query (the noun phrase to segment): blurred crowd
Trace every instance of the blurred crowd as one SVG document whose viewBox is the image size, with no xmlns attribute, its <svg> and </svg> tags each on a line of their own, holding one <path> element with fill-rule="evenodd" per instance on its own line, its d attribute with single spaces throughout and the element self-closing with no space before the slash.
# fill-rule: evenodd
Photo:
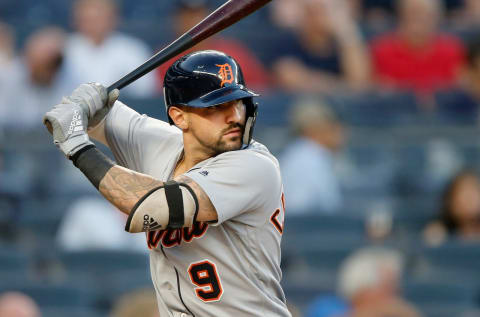
<svg viewBox="0 0 480 317">
<path fill-rule="evenodd" d="M 249 87 L 261 93 L 256 136 L 278 156 L 282 171 L 287 207 L 284 259 L 285 287 L 294 315 L 312 317 L 356 316 L 360 317 L 475 316 L 480 305 L 480 278 L 468 275 L 480 262 L 478 248 L 480 240 L 480 148 L 476 139 L 480 98 L 480 0 L 274 0 L 264 8 L 221 33 L 203 41 L 188 51 L 212 49 L 226 52 L 239 61 Z M 28 0 L 0 2 L 0 246 L 19 248 L 28 253 L 29 268 L 39 281 L 64 278 L 58 253 L 96 250 L 133 252 L 142 257 L 147 253 L 142 236 L 131 237 L 123 232 L 124 217 L 95 193 L 81 175 L 56 151 L 40 121 L 44 113 L 81 83 L 96 81 L 109 86 L 199 22 L 224 1 L 216 0 L 135 1 L 93 0 L 53 1 L 41 4 Z M 139 111 L 150 108 L 154 116 L 163 110 L 162 81 L 174 58 L 122 90 L 120 99 Z M 38 317 L 44 309 L 40 298 L 8 290 L 21 290 L 2 281 L 0 276 L 0 316 Z M 116 299 L 100 306 L 115 316 L 134 316 L 130 306 L 155 307 L 151 294 L 142 293 Z M 445 296 L 451 298 L 464 279 L 473 287 L 448 308 L 440 297 L 425 299 L 426 275 L 430 282 L 452 283 L 443 288 Z M 310 297 L 294 292 L 297 274 L 315 276 L 327 286 L 310 289 L 308 278 L 301 288 L 309 291 Z M 322 266 L 322 256 L 333 258 L 333 269 Z M 311 251 L 320 266 L 308 264 Z M 442 286 L 430 284 L 434 295 Z M 303 252 L 296 242 L 307 241 Z M 467 263 L 454 262 L 456 254 Z M 0 267 L 5 254 L 0 247 Z"/>
<path fill-rule="evenodd" d="M 394 91 L 413 91 L 425 110 L 435 110 L 434 94 L 444 90 L 459 89 L 470 97 L 474 103 L 480 98 L 478 61 L 479 51 L 478 31 L 480 15 L 478 2 L 471 0 L 387 0 L 381 1 L 363 0 L 280 0 L 270 4 L 259 28 L 277 32 L 257 45 L 241 42 L 232 32 L 211 37 L 190 50 L 213 49 L 224 51 L 238 59 L 245 70 L 247 83 L 253 88 L 266 93 L 278 90 L 295 93 L 351 93 L 379 90 L 383 93 Z M 67 25 L 62 25 L 53 18 L 38 17 L 37 25 L 17 39 L 18 30 L 12 25 L 8 25 L 8 14 L 0 25 L 0 44 L 2 92 L 1 108 L 5 126 L 15 119 L 14 113 L 9 113 L 13 97 L 17 105 L 28 108 L 32 118 L 36 110 L 40 113 L 64 94 L 80 83 L 94 81 L 109 85 L 139 65 L 161 48 L 191 28 L 208 14 L 219 1 L 175 0 L 170 8 L 169 27 L 163 26 L 156 42 L 128 28 L 133 17 L 122 18 L 122 4 L 127 7 L 125 3 L 108 0 L 80 1 L 68 1 L 71 20 Z M 154 74 L 148 74 L 122 91 L 124 96 L 148 97 L 162 95 L 162 76 L 171 61 L 161 66 Z M 27 124 L 33 119 L 28 117 L 23 119 Z"/>
</svg>

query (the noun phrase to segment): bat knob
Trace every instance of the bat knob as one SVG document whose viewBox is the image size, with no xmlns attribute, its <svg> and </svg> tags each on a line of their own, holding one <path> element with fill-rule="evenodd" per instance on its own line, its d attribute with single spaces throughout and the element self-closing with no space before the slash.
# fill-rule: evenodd
<svg viewBox="0 0 480 317">
<path fill-rule="evenodd" d="M 47 119 L 46 121 L 45 119 L 44 124 L 51 135 L 52 133 L 53 135 L 53 129 L 51 124 Z"/>
</svg>

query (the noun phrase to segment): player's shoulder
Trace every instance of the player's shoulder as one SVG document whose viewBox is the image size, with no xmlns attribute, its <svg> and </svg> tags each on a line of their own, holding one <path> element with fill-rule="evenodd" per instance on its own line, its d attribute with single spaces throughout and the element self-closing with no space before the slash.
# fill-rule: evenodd
<svg viewBox="0 0 480 317">
<path fill-rule="evenodd" d="M 277 159 L 272 155 L 265 145 L 255 141 L 252 141 L 250 145 L 243 149 L 235 151 L 231 151 L 223 153 L 217 156 L 217 160 L 222 161 L 227 161 L 231 163 L 232 167 L 237 166 L 244 166 L 249 168 L 247 169 L 252 171 L 270 169 L 275 170 L 279 168 L 279 164 Z"/>
<path fill-rule="evenodd" d="M 150 117 L 144 114 L 140 114 L 122 102 L 117 100 L 107 116 L 107 127 L 112 130 L 121 129 L 123 130 L 127 128 L 138 134 L 145 136 L 149 135 L 153 138 L 157 138 L 159 139 L 169 137 L 181 139 L 181 130 L 164 121 Z"/>
</svg>

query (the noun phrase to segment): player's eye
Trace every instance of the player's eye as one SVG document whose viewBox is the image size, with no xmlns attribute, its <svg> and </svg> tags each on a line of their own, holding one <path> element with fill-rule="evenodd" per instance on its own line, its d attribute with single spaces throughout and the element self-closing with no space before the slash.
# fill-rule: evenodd
<svg viewBox="0 0 480 317">
<path fill-rule="evenodd" d="M 218 110 L 220 107 L 219 105 L 214 105 L 216 106 L 211 106 L 206 108 L 207 110 L 212 111 Z"/>
</svg>

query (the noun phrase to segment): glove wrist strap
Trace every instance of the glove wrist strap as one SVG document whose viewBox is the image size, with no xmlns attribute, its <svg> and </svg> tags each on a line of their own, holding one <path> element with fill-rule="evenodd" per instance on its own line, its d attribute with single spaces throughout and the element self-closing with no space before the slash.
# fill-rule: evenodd
<svg viewBox="0 0 480 317">
<path fill-rule="evenodd" d="M 88 135 L 87 134 L 83 134 L 70 138 L 63 142 L 54 141 L 54 142 L 60 149 L 69 159 L 74 155 L 80 150 L 86 146 L 90 145 L 94 145 L 93 144 L 89 139 Z"/>
<path fill-rule="evenodd" d="M 97 189 L 99 189 L 99 185 L 101 181 L 109 170 L 115 165 L 110 159 L 101 152 L 92 144 L 85 147 L 80 150 L 71 157 L 72 162 L 76 167 L 82 171 L 82 172 Z"/>
</svg>

